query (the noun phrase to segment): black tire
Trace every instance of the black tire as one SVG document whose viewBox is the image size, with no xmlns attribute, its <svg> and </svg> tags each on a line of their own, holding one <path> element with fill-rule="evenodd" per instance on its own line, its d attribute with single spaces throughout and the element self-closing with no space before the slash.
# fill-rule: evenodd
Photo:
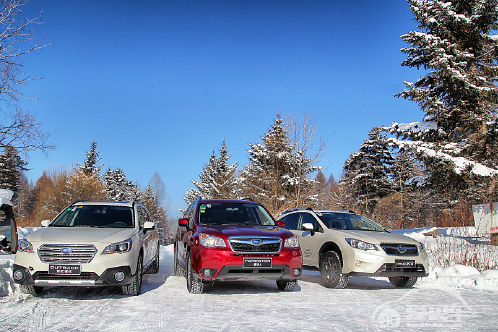
<svg viewBox="0 0 498 332">
<path fill-rule="evenodd" d="M 331 288 L 341 289 L 346 287 L 349 281 L 349 276 L 344 275 L 342 272 L 342 267 L 340 259 L 338 254 L 333 251 L 329 251 L 324 254 L 321 261 L 320 268 L 321 275 L 325 286 Z"/>
<path fill-rule="evenodd" d="M 159 256 L 160 250 L 160 246 L 158 243 L 156 254 L 152 263 L 149 267 L 147 273 L 150 274 L 158 274 L 159 270 L 160 259 Z"/>
<path fill-rule="evenodd" d="M 191 256 L 189 255 L 187 261 L 188 259 L 187 266 L 187 289 L 189 293 L 196 294 L 201 294 L 203 291 L 203 287 L 204 285 L 201 279 L 196 277 L 194 274 L 193 269 Z"/>
<path fill-rule="evenodd" d="M 414 286 L 417 281 L 418 277 L 412 277 L 389 277 L 389 280 L 394 287 L 399 288 L 410 288 Z"/>
<path fill-rule="evenodd" d="M 173 271 L 175 276 L 185 276 L 184 270 L 179 267 L 178 260 L 178 252 L 177 254 L 176 246 L 174 246 L 174 271 Z"/>
<path fill-rule="evenodd" d="M 299 282 L 296 280 L 285 280 L 281 279 L 276 281 L 278 288 L 282 291 L 293 291 Z"/>
<path fill-rule="evenodd" d="M 39 286 L 29 285 L 19 285 L 21 292 L 25 294 L 29 294 L 34 296 L 38 296 L 43 290 L 43 287 Z"/>
<path fill-rule="evenodd" d="M 135 275 L 134 280 L 131 284 L 122 286 L 122 292 L 124 295 L 128 295 L 137 296 L 140 294 L 142 283 L 143 265 L 142 260 L 142 256 L 140 255 L 138 259 L 136 272 Z"/>
</svg>

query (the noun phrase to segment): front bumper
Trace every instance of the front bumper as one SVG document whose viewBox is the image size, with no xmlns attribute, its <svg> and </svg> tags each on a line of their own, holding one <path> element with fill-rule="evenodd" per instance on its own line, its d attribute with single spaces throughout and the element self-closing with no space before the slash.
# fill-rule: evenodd
<svg viewBox="0 0 498 332">
<path fill-rule="evenodd" d="M 83 286 L 87 287 L 100 286 L 121 286 L 131 284 L 133 281 L 134 276 L 132 273 L 130 266 L 124 266 L 109 268 L 104 271 L 100 276 L 93 272 L 86 272 L 82 271 L 80 275 L 51 275 L 46 271 L 37 271 L 32 274 L 29 268 L 24 267 L 20 265 L 14 264 L 13 271 L 14 281 L 19 284 L 24 285 L 49 286 Z M 118 275 L 120 276 L 119 281 L 115 280 Z"/>
<path fill-rule="evenodd" d="M 286 248 L 277 253 L 269 254 L 260 254 L 254 253 L 250 254 L 236 253 L 228 248 L 206 248 L 199 246 L 196 248 L 192 248 L 192 261 L 194 273 L 205 281 L 238 280 L 246 280 L 267 279 L 274 280 L 285 279 L 289 280 L 298 279 L 302 273 L 302 258 L 300 248 L 292 249 Z M 271 267 L 264 268 L 250 267 L 243 267 L 244 258 L 271 258 L 272 262 Z"/>
</svg>

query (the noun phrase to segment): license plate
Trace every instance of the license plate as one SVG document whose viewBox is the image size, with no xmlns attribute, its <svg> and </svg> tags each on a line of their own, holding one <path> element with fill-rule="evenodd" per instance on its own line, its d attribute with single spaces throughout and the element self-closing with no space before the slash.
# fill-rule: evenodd
<svg viewBox="0 0 498 332">
<path fill-rule="evenodd" d="M 81 273 L 81 266 L 79 265 L 71 265 L 59 264 L 61 265 L 55 264 L 50 264 L 49 267 L 49 274 L 54 275 L 80 275 Z"/>
<path fill-rule="evenodd" d="M 415 260 L 401 260 L 397 259 L 399 260 L 395 260 L 395 268 L 410 268 L 415 267 Z"/>
<path fill-rule="evenodd" d="M 248 268 L 271 268 L 272 266 L 272 258 L 244 258 L 243 263 L 243 267 Z"/>
</svg>

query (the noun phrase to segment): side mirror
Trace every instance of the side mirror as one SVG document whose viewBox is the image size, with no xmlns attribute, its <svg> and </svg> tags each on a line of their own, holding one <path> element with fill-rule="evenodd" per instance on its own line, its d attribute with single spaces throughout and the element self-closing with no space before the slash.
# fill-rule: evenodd
<svg viewBox="0 0 498 332">
<path fill-rule="evenodd" d="M 155 227 L 155 223 L 150 221 L 145 221 L 147 222 L 144 222 L 143 228 L 146 229 L 154 229 Z"/>
<path fill-rule="evenodd" d="M 277 225 L 282 228 L 285 228 L 285 221 L 281 220 L 277 220 Z"/>
<path fill-rule="evenodd" d="M 178 225 L 182 227 L 188 227 L 189 223 L 189 222 L 188 218 L 180 218 L 178 222 Z"/>
<path fill-rule="evenodd" d="M 41 226 L 44 227 L 46 227 L 50 224 L 51 220 L 42 220 L 41 222 Z"/>
<path fill-rule="evenodd" d="M 303 224 L 302 225 L 302 229 L 306 231 L 310 231 L 312 237 L 315 233 L 314 227 L 312 223 L 305 223 Z"/>
</svg>

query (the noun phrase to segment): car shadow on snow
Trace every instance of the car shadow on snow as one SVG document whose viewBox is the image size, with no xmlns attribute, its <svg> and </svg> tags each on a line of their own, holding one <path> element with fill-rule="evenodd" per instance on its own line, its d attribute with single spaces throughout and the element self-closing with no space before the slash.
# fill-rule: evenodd
<svg viewBox="0 0 498 332">
<path fill-rule="evenodd" d="M 208 294 L 232 295 L 245 294 L 254 294 L 277 293 L 288 293 L 297 291 L 301 291 L 299 283 L 293 291 L 283 291 L 279 290 L 277 286 L 276 281 L 272 280 L 256 280 L 244 281 L 224 281 L 213 283 L 208 283 L 204 284 L 203 294 Z"/>
<path fill-rule="evenodd" d="M 366 277 L 350 277 L 348 284 L 345 289 L 377 290 L 382 289 L 392 289 L 394 288 L 387 278 L 383 279 L 372 278 Z M 323 285 L 321 286 L 325 287 L 321 277 L 320 272 L 314 271 L 304 271 L 300 279 L 302 281 Z"/>
</svg>

